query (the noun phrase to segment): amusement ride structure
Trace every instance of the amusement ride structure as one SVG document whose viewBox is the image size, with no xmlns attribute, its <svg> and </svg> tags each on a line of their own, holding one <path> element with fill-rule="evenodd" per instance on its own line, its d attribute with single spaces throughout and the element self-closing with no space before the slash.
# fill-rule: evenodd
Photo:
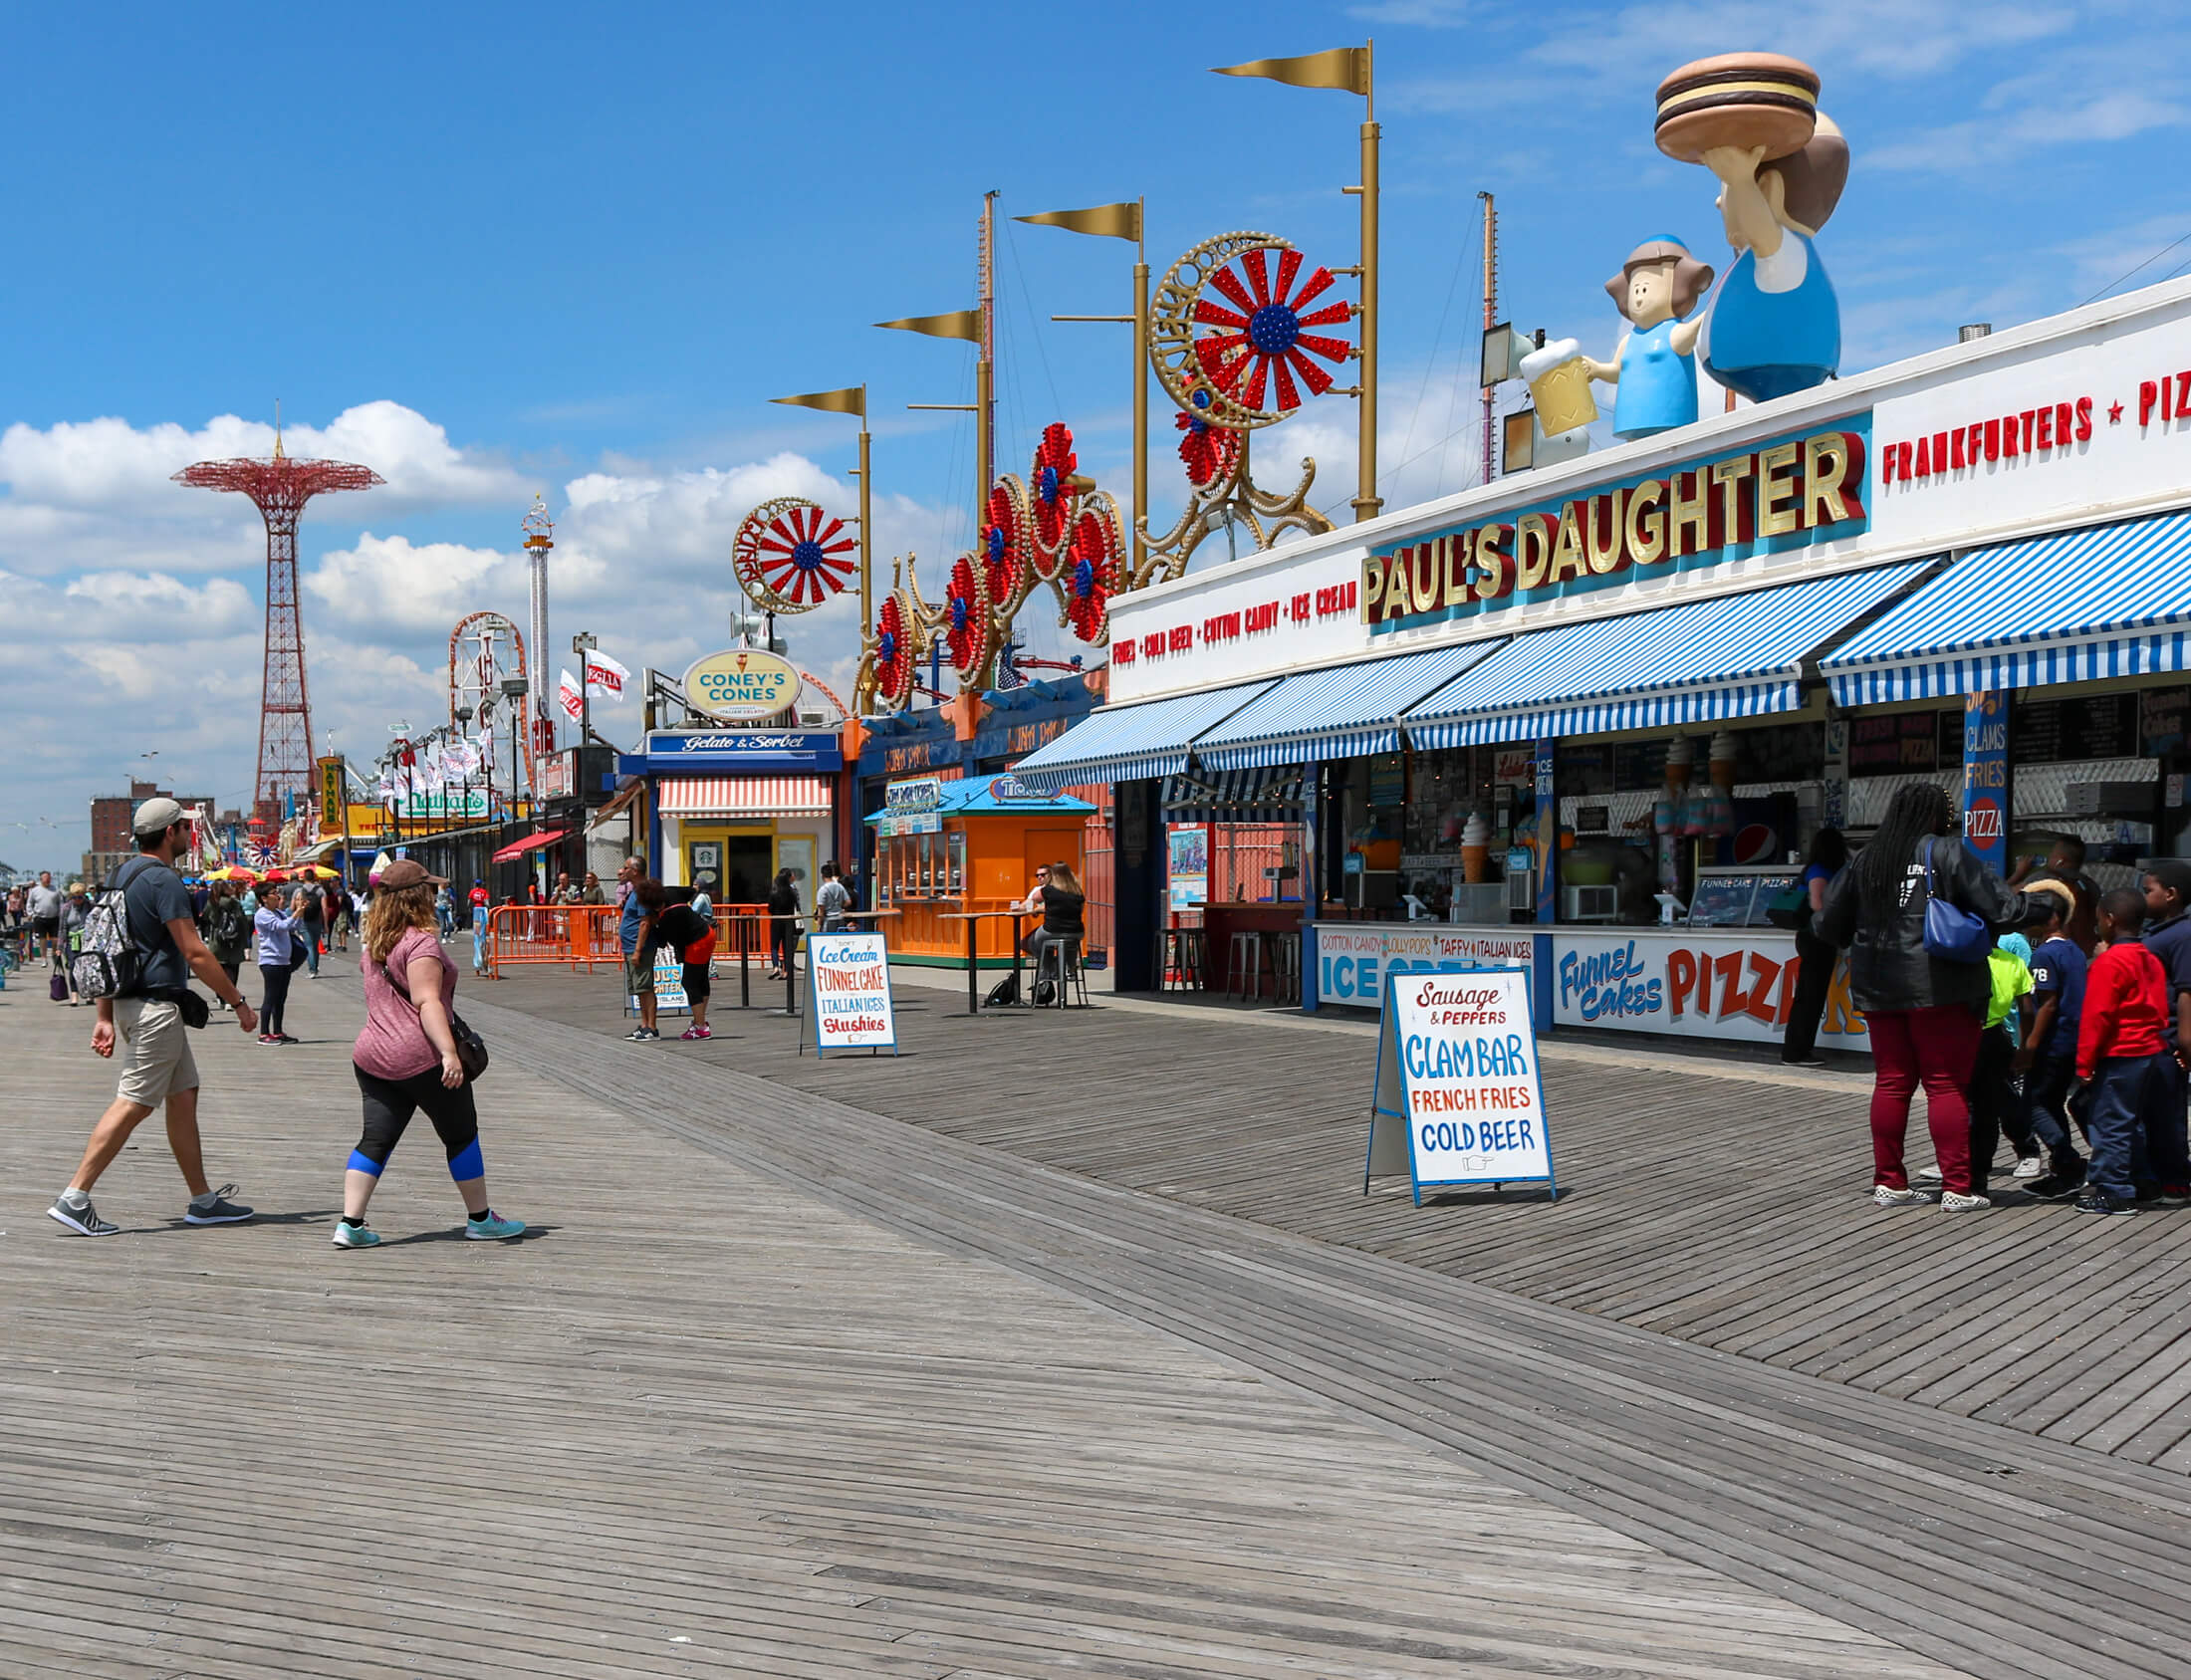
<svg viewBox="0 0 2191 1680">
<path fill-rule="evenodd" d="M 271 828 L 311 802 L 314 791 L 314 749 L 297 582 L 296 533 L 304 507 L 317 494 L 372 488 L 385 483 L 374 471 L 359 464 L 288 457 L 278 427 L 273 453 L 268 459 L 242 458 L 195 463 L 172 475 L 175 483 L 248 496 L 261 512 L 267 535 L 267 579 L 260 736 L 254 791 L 254 817 Z"/>
</svg>

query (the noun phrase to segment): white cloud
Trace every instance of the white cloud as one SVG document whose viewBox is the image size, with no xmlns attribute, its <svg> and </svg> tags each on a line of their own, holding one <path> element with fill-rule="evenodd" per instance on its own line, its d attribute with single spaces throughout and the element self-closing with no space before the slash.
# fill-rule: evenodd
<svg viewBox="0 0 2191 1680">
<path fill-rule="evenodd" d="M 223 414 L 193 432 L 169 421 L 140 429 L 118 417 L 59 422 L 43 431 L 19 422 L 0 433 L 0 473 L 14 502 L 106 512 L 152 511 L 174 517 L 190 503 L 210 503 L 210 494 L 170 483 L 173 473 L 198 460 L 270 455 L 276 438 L 273 426 Z M 282 439 L 289 454 L 351 460 L 370 467 L 388 482 L 370 495 L 419 506 L 474 504 L 524 498 L 533 486 L 510 468 L 474 457 L 450 444 L 444 428 L 402 404 L 380 399 L 348 408 L 325 427 L 286 426 Z"/>
<path fill-rule="evenodd" d="M 527 588 L 526 563 L 520 556 L 450 543 L 415 544 L 401 535 L 381 537 L 366 532 L 349 549 L 330 551 L 302 578 L 303 589 L 347 628 L 447 633 L 457 619 L 491 599 L 522 595 Z"/>
</svg>

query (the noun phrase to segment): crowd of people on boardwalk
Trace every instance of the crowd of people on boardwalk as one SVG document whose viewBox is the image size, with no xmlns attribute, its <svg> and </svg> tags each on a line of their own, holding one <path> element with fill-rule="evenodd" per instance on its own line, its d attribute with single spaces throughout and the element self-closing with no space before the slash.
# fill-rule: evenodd
<svg viewBox="0 0 2191 1680">
<path fill-rule="evenodd" d="M 1823 830 L 1805 867 L 1798 984 L 1783 1057 L 1794 1066 L 1823 1066 L 1815 1042 L 1838 955 L 1846 951 L 1850 1002 L 1863 1015 L 1874 1063 L 1870 1112 L 1876 1205 L 1894 1207 L 1934 1203 L 1953 1212 L 1987 1209 L 2001 1141 L 2016 1154 L 2010 1176 L 2029 1195 L 2108 1216 L 2135 1212 L 2140 1202 L 2191 1203 L 2191 1153 L 2186 1133 L 2191 1052 L 2191 861 L 2149 859 L 2139 885 L 2101 892 L 2084 873 L 2081 841 L 2058 841 L 2044 865 L 2023 864 L 2006 880 L 1957 839 L 1947 794 L 1929 781 L 1900 789 L 1871 840 L 1852 861 L 1841 835 Z M 1939 1189 L 1911 1183 L 1904 1156 L 1912 1097 L 1923 1087 Z"/>
</svg>

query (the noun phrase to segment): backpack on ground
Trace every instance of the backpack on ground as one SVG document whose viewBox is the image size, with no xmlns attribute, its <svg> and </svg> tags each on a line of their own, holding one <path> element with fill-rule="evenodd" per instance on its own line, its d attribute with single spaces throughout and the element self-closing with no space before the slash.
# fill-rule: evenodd
<svg viewBox="0 0 2191 1680">
<path fill-rule="evenodd" d="M 70 958 L 70 971 L 78 995 L 88 1001 L 116 998 L 133 989 L 141 972 L 142 958 L 129 931 L 124 881 L 131 877 L 129 865 L 124 865 L 94 899 L 86 916 L 79 949 Z"/>
<path fill-rule="evenodd" d="M 994 1008 L 1016 1006 L 1020 1000 L 1020 986 L 1018 974 L 1016 972 L 1008 975 L 991 989 L 986 1000 L 986 1006 Z"/>
</svg>

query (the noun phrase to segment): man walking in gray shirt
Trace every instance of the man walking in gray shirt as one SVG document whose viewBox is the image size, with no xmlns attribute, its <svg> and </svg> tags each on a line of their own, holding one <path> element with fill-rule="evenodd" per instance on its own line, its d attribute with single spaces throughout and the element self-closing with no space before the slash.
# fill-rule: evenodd
<svg viewBox="0 0 2191 1680">
<path fill-rule="evenodd" d="M 226 1199 L 234 1184 L 213 1190 L 206 1179 L 197 1121 L 199 1077 L 184 1021 L 188 1009 L 202 1026 L 206 1007 L 187 987 L 194 975 L 232 1009 L 238 1025 L 247 1036 L 255 1033 L 256 1015 L 198 936 L 187 891 L 172 865 L 176 855 L 190 843 L 190 826 L 177 802 L 162 796 L 137 807 L 132 826 L 138 855 L 125 861 L 105 884 L 125 894 L 127 933 L 138 959 L 138 973 L 123 995 L 99 1001 L 92 1049 L 104 1059 L 122 1052 L 117 1097 L 98 1122 L 73 1181 L 49 1210 L 49 1216 L 73 1232 L 89 1236 L 113 1235 L 119 1228 L 96 1214 L 89 1193 L 153 1107 L 165 1105 L 168 1141 L 191 1196 L 182 1217 L 192 1225 L 239 1223 L 251 1219 L 253 1211 Z"/>
</svg>

